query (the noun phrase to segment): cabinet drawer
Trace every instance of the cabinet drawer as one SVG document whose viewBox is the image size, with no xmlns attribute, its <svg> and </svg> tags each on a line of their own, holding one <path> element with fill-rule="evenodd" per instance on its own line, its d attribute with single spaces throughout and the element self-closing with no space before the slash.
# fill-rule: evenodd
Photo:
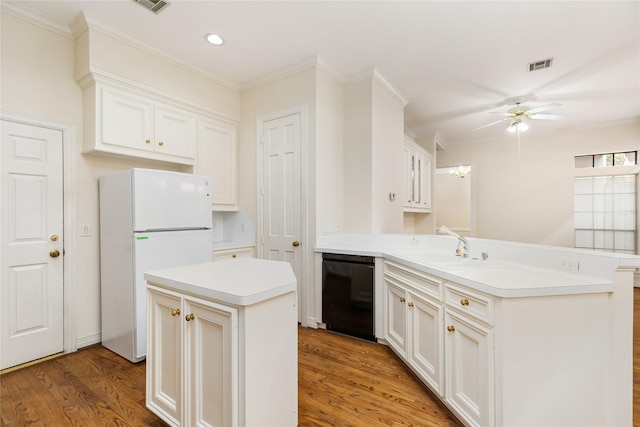
<svg viewBox="0 0 640 427">
<path fill-rule="evenodd" d="M 230 260 L 242 257 L 250 258 L 254 258 L 254 247 L 244 247 L 242 248 L 237 248 L 221 250 L 215 250 L 213 253 L 213 261 Z"/>
<path fill-rule="evenodd" d="M 490 325 L 494 325 L 494 300 L 487 296 L 465 288 L 446 283 L 444 292 L 446 305 L 460 312 L 473 317 Z"/>
<path fill-rule="evenodd" d="M 437 299 L 438 301 L 442 301 L 441 293 L 442 283 L 441 281 L 420 271 L 389 261 L 385 261 L 385 274 L 406 285 L 427 295 Z"/>
</svg>

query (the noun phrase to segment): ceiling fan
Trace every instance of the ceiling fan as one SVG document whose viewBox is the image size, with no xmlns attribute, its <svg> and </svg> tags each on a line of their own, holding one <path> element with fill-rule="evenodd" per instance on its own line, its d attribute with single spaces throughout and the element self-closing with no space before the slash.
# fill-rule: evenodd
<svg viewBox="0 0 640 427">
<path fill-rule="evenodd" d="M 514 133 L 524 132 L 530 128 L 525 121 L 525 119 L 544 120 L 558 120 L 563 118 L 563 115 L 547 114 L 539 114 L 542 112 L 552 108 L 561 106 L 561 104 L 553 103 L 531 109 L 527 109 L 525 106 L 520 107 L 520 102 L 516 102 L 516 106 L 505 113 L 499 112 L 490 112 L 493 114 L 498 114 L 506 116 L 505 118 L 482 126 L 475 129 L 478 130 L 484 128 L 506 121 L 510 121 L 507 131 Z"/>
</svg>

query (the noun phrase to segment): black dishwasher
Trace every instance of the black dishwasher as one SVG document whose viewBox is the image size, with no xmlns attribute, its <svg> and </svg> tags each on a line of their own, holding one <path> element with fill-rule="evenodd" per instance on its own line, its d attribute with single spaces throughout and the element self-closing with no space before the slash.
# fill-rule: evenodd
<svg viewBox="0 0 640 427">
<path fill-rule="evenodd" d="M 365 339 L 375 341 L 374 322 L 374 269 L 375 261 L 374 257 L 353 255 L 323 253 L 322 274 L 322 320 L 326 325 L 326 329 Z"/>
</svg>

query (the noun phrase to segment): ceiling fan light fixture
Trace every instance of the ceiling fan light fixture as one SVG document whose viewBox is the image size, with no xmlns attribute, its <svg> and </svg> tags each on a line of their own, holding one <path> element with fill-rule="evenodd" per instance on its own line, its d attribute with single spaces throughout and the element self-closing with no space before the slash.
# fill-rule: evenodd
<svg viewBox="0 0 640 427">
<path fill-rule="evenodd" d="M 525 123 L 518 119 L 513 121 L 507 129 L 508 132 L 513 133 L 518 133 L 523 132 L 529 129 L 529 126 Z"/>
</svg>

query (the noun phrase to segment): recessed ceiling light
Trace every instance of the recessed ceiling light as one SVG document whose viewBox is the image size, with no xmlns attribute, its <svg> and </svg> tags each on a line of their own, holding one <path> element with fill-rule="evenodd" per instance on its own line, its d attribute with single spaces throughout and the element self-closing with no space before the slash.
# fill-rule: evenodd
<svg viewBox="0 0 640 427">
<path fill-rule="evenodd" d="M 213 33 L 209 33 L 205 35 L 205 40 L 214 45 L 221 45 L 225 42 L 224 41 L 221 36 L 218 35 Z"/>
</svg>

